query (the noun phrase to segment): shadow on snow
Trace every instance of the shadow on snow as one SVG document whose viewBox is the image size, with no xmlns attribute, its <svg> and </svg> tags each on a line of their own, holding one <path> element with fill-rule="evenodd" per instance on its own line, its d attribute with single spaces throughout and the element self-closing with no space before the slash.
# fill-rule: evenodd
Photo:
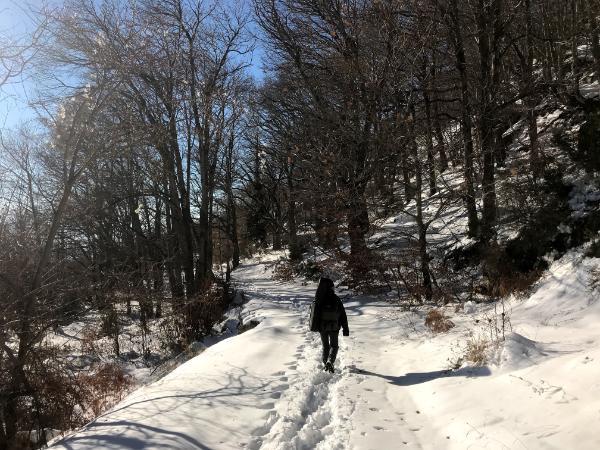
<svg viewBox="0 0 600 450">
<path fill-rule="evenodd" d="M 410 386 L 424 383 L 441 378 L 460 377 L 472 378 L 492 375 L 489 368 L 484 366 L 485 367 L 475 367 L 463 368 L 456 370 L 442 370 L 427 372 L 409 373 L 399 376 L 381 374 L 358 368 L 355 367 L 350 369 L 350 372 L 363 375 L 379 377 L 388 380 L 391 384 L 399 386 Z"/>
</svg>

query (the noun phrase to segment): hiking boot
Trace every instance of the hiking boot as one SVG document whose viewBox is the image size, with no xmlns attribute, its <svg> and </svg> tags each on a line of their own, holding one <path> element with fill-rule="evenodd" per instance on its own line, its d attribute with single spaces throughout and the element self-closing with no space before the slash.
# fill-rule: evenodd
<svg viewBox="0 0 600 450">
<path fill-rule="evenodd" d="M 332 363 L 328 361 L 328 362 L 325 363 L 325 370 L 331 373 L 334 373 L 334 368 Z"/>
</svg>

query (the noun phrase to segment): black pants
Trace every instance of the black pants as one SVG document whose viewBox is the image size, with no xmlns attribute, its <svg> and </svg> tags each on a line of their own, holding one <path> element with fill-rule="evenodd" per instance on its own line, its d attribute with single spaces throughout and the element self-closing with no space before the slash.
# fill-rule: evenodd
<svg viewBox="0 0 600 450">
<path fill-rule="evenodd" d="M 339 330 L 337 331 L 321 331 L 320 334 L 323 346 L 323 363 L 329 362 L 334 363 L 337 355 L 338 349 L 338 336 Z"/>
</svg>

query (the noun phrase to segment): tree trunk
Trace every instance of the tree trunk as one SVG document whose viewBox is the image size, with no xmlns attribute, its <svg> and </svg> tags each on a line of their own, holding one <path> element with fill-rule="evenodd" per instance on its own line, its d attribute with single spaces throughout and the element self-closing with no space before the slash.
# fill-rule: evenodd
<svg viewBox="0 0 600 450">
<path fill-rule="evenodd" d="M 167 204 L 165 205 L 166 213 L 167 234 L 169 237 L 167 241 L 167 258 L 166 263 L 167 273 L 171 290 L 172 297 L 176 306 L 181 306 L 181 300 L 184 296 L 184 291 L 182 275 L 181 260 L 181 254 L 179 250 L 179 240 L 176 235 L 174 225 L 175 221 L 172 214 L 172 207 Z"/>
<path fill-rule="evenodd" d="M 524 77 L 524 82 L 527 95 L 526 99 L 528 131 L 530 142 L 530 161 L 531 171 L 536 182 L 543 170 L 542 163 L 539 156 L 538 139 L 536 104 L 534 93 L 533 72 L 533 32 L 532 21 L 531 0 L 525 0 L 526 28 L 526 39 Z"/>
<path fill-rule="evenodd" d="M 234 270 L 239 266 L 240 262 L 240 250 L 238 234 L 237 211 L 232 189 L 230 188 L 227 194 L 228 198 L 228 233 L 232 246 L 232 264 Z"/>
<path fill-rule="evenodd" d="M 17 410 L 17 400 L 16 396 L 9 393 L 7 397 L 3 402 L 2 409 L 2 423 L 0 424 L 0 428 L 4 428 L 3 431 L 0 442 L 0 450 L 11 450 L 15 438 L 17 433 L 17 419 L 18 415 Z M 12 392 L 18 392 L 19 386 L 13 387 L 9 390 Z"/>
<path fill-rule="evenodd" d="M 368 255 L 368 246 L 367 248 L 365 237 L 369 230 L 369 221 L 366 202 L 360 193 L 356 193 L 351 200 L 347 216 L 348 224 L 348 231 L 350 244 L 352 268 L 354 272 L 355 276 L 362 277 L 366 268 Z"/>
<path fill-rule="evenodd" d="M 423 93 L 426 116 L 426 134 L 427 156 L 427 167 L 429 182 L 429 194 L 430 196 L 434 195 L 437 191 L 435 173 L 434 153 L 433 138 L 433 126 L 431 114 L 431 104 L 428 90 L 428 86 L 424 86 Z"/>
<path fill-rule="evenodd" d="M 440 172 L 444 172 L 448 167 L 448 159 L 439 115 L 437 86 L 437 72 L 435 56 L 434 57 L 431 70 L 433 94 L 433 119 L 437 143 L 437 147 L 440 158 Z"/>
<path fill-rule="evenodd" d="M 348 233 L 350 238 L 351 258 L 355 275 L 363 276 L 369 254 L 365 239 L 370 227 L 367 205 L 365 197 L 366 181 L 366 177 L 365 173 L 368 150 L 368 138 L 371 128 L 371 124 L 370 119 L 366 119 L 362 129 L 362 133 L 361 140 L 357 147 L 353 163 L 352 178 L 350 181 L 350 198 L 348 216 Z"/>
<path fill-rule="evenodd" d="M 175 114 L 170 105 L 166 105 L 170 118 L 165 131 L 167 135 L 167 142 L 161 140 L 157 142 L 157 148 L 161 156 L 163 167 L 163 173 L 170 200 L 169 207 L 172 231 L 177 240 L 177 247 L 175 251 L 178 269 L 184 271 L 185 295 L 191 296 L 195 293 L 196 287 L 194 272 L 194 244 L 193 225 L 189 205 L 189 195 L 185 189 L 184 177 L 179 150 Z M 181 278 L 181 272 L 174 277 Z"/>
<path fill-rule="evenodd" d="M 194 252 L 195 248 L 194 229 L 194 222 L 191 215 L 190 198 L 190 194 L 186 188 L 186 178 L 182 160 L 178 133 L 176 112 L 173 104 L 174 100 L 170 96 L 170 101 L 165 105 L 168 113 L 168 167 L 171 180 L 171 201 L 176 205 L 175 214 L 176 224 L 178 218 L 178 230 L 185 280 L 186 296 L 190 297 L 195 294 L 197 287 L 196 275 L 194 272 Z"/>
<path fill-rule="evenodd" d="M 422 165 L 416 140 L 416 134 L 414 122 L 415 120 L 414 108 L 412 114 L 412 119 L 410 125 L 412 151 L 415 162 L 415 174 L 416 186 L 415 190 L 416 210 L 416 214 L 415 219 L 417 226 L 419 236 L 418 245 L 418 249 L 421 273 L 423 278 L 423 288 L 426 301 L 431 303 L 432 297 L 432 285 L 431 274 L 429 264 L 429 257 L 427 251 L 427 229 L 425 225 L 423 216 L 422 195 L 423 186 L 422 177 Z"/>
<path fill-rule="evenodd" d="M 238 233 L 238 226 L 236 206 L 232 198 L 231 197 L 230 204 L 230 233 L 232 245 L 232 268 L 235 269 L 240 266 L 240 249 Z"/>
<path fill-rule="evenodd" d="M 302 250 L 300 247 L 297 232 L 296 207 L 294 183 L 293 178 L 293 173 L 292 158 L 291 154 L 288 154 L 287 177 L 287 201 L 288 199 L 287 212 L 288 238 L 289 257 L 293 261 L 299 261 L 302 257 Z"/>
<path fill-rule="evenodd" d="M 210 122 L 212 116 L 212 96 L 213 80 L 207 80 L 204 111 L 201 118 L 199 106 L 197 79 L 197 68 L 194 50 L 195 46 L 194 38 L 182 24 L 189 46 L 188 52 L 189 78 L 189 88 L 194 126 L 198 141 L 198 157 L 200 168 L 201 196 L 200 207 L 200 215 L 196 238 L 197 244 L 196 276 L 200 283 L 213 277 L 212 270 L 212 232 L 210 224 L 210 204 L 212 191 L 215 187 L 211 185 L 210 166 L 211 135 Z"/>
<path fill-rule="evenodd" d="M 157 195 L 155 199 L 154 235 L 153 260 L 153 288 L 156 298 L 155 310 L 154 314 L 156 318 L 160 318 L 162 315 L 162 308 L 163 288 L 164 284 L 163 277 L 164 264 L 163 266 L 161 247 L 160 247 L 162 240 L 162 203 Z"/>
<path fill-rule="evenodd" d="M 571 28 L 572 36 L 571 41 L 572 63 L 572 67 L 571 67 L 573 78 L 574 85 L 573 86 L 574 91 L 577 95 L 579 92 L 579 87 L 580 75 L 579 70 L 578 47 L 578 27 L 577 18 L 578 14 L 577 5 L 577 0 L 571 0 L 570 4 L 571 8 Z"/>
<path fill-rule="evenodd" d="M 596 8 L 592 8 L 590 15 L 590 22 L 592 47 L 592 51 L 594 59 L 595 65 L 595 73 L 596 79 L 600 81 L 600 43 L 598 25 L 596 16 L 597 12 Z"/>
<path fill-rule="evenodd" d="M 494 33 L 489 20 L 499 20 L 497 16 L 492 16 L 498 6 L 498 0 L 492 2 L 493 10 L 487 0 L 479 0 L 478 21 L 478 42 L 480 61 L 480 118 L 479 129 L 483 159 L 483 173 L 482 177 L 483 205 L 481 232 L 481 240 L 486 243 L 493 239 L 496 219 L 496 201 L 494 171 L 494 145 L 495 141 L 493 116 L 494 80 L 492 71 L 490 42 Z M 495 39 L 493 39 L 495 52 Z"/>
<path fill-rule="evenodd" d="M 403 148 L 405 149 L 401 149 L 401 168 L 403 180 L 404 196 L 404 203 L 407 204 L 414 198 L 414 191 L 412 187 L 411 182 L 409 163 L 409 157 L 407 148 Z"/>
<path fill-rule="evenodd" d="M 232 264 L 234 270 L 240 265 L 240 252 L 238 232 L 237 210 L 233 188 L 234 154 L 234 148 L 235 140 L 234 132 L 232 131 L 226 153 L 225 158 L 226 156 L 225 164 L 226 168 L 225 179 L 225 191 L 227 198 L 227 233 L 232 245 Z M 229 271 L 229 261 L 227 266 Z M 232 125 L 232 129 L 236 126 Z"/>
<path fill-rule="evenodd" d="M 543 77 L 546 84 L 550 85 L 553 80 L 552 67 L 553 69 L 553 63 L 551 45 L 551 36 L 549 30 L 549 20 L 550 16 L 548 10 L 548 5 L 544 2 L 540 2 L 541 14 L 541 18 L 543 49 L 544 56 L 542 62 L 543 66 L 542 67 Z"/>
<path fill-rule="evenodd" d="M 450 0 L 450 4 L 451 8 L 450 12 L 452 33 L 456 59 L 456 66 L 460 76 L 461 96 L 461 127 L 463 138 L 464 152 L 464 199 L 467 211 L 468 221 L 468 235 L 475 238 L 479 233 L 479 220 L 477 216 L 477 212 L 475 199 L 474 180 L 473 157 L 474 153 L 472 133 L 472 113 L 470 100 L 471 96 L 469 90 L 467 70 L 464 46 L 463 41 L 457 0 Z"/>
<path fill-rule="evenodd" d="M 281 220 L 282 222 L 281 208 L 280 204 L 278 200 L 276 200 L 276 204 L 274 205 L 275 213 L 275 223 L 273 229 L 273 250 L 277 251 L 281 250 L 283 246 L 282 237 L 282 231 Z"/>
</svg>

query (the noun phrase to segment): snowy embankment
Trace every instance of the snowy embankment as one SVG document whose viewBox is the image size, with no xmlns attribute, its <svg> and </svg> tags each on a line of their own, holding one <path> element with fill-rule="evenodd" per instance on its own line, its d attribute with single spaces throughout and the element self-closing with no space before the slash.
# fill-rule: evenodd
<svg viewBox="0 0 600 450">
<path fill-rule="evenodd" d="M 600 269 L 599 259 L 585 259 L 574 251 L 554 263 L 527 300 L 511 303 L 512 332 L 487 367 L 446 370 L 469 336 L 487 332 L 485 319 L 494 309 L 480 304 L 472 313 L 445 311 L 457 326 L 448 333 L 433 335 L 423 327 L 424 311 L 402 312 L 387 303 L 341 294 L 348 311 L 351 337 L 342 338 L 336 374 L 321 372 L 319 335 L 307 332 L 308 307 L 316 287 L 314 283 L 281 283 L 271 280 L 271 258 L 243 265 L 235 274 L 248 299 L 243 312 L 244 321 L 260 320 L 258 327 L 218 343 L 157 382 L 137 390 L 117 406 L 75 434 L 60 441 L 56 448 L 79 450 L 104 448 L 155 449 L 386 449 L 409 448 L 443 449 L 488 448 L 571 448 L 586 449 L 599 448 L 600 442 L 596 429 L 600 419 L 600 303 L 593 273 Z"/>
</svg>

